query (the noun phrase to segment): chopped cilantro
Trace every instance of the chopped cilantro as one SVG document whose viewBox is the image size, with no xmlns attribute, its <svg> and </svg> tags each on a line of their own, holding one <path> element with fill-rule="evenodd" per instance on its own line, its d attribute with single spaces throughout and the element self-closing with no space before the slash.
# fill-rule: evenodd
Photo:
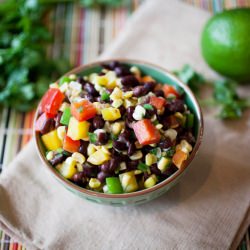
<svg viewBox="0 0 250 250">
<path fill-rule="evenodd" d="M 166 154 L 167 157 L 173 157 L 173 156 L 175 152 L 175 147 L 171 147 L 167 149 Z"/>
<path fill-rule="evenodd" d="M 142 171 L 144 172 L 148 170 L 149 168 L 147 165 L 141 162 L 142 163 L 139 163 L 137 168 Z"/>
<path fill-rule="evenodd" d="M 97 135 L 94 133 L 89 132 L 88 134 L 89 138 L 89 141 L 92 143 L 96 143 L 97 141 Z"/>
<path fill-rule="evenodd" d="M 143 107 L 147 110 L 154 110 L 153 106 L 150 104 L 144 104 Z"/>
<path fill-rule="evenodd" d="M 103 92 L 101 95 L 101 100 L 106 101 L 108 101 L 110 96 L 110 94 L 106 92 Z"/>
</svg>

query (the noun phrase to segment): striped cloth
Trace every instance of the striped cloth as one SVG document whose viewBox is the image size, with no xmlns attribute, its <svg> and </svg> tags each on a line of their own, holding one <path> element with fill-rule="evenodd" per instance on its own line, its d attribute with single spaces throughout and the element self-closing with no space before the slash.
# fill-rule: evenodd
<svg viewBox="0 0 250 250">
<path fill-rule="evenodd" d="M 54 43 L 48 49 L 48 55 L 53 58 L 58 58 L 62 57 L 67 58 L 74 67 L 88 62 L 94 60 L 112 41 L 122 28 L 126 21 L 133 11 L 137 9 L 144 0 L 130 0 L 126 6 L 116 9 L 88 9 L 80 8 L 75 4 L 60 4 L 51 12 L 47 21 L 50 29 L 54 36 Z M 32 127 L 34 115 L 34 111 L 27 113 L 18 113 L 10 109 L 4 108 L 0 111 L 0 173 L 30 139 L 32 135 Z M 250 7 L 250 0 L 182 0 L 188 3 L 207 10 L 211 12 L 218 12 L 225 8 L 233 8 L 239 6 L 246 6 Z M 17 250 L 26 249 L 22 245 L 12 239 L 2 231 L 0 231 L 0 250 Z M 250 233 L 247 232 L 238 249 L 246 249 L 250 250 L 250 245 L 249 241 Z"/>
</svg>

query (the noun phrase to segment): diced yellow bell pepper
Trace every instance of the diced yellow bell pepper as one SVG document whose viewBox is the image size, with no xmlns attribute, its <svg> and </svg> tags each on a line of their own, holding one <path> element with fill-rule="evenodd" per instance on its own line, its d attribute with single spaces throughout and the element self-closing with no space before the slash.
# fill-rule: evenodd
<svg viewBox="0 0 250 250">
<path fill-rule="evenodd" d="M 56 129 L 52 131 L 51 131 L 48 133 L 41 136 L 42 141 L 46 148 L 46 149 L 51 150 L 55 150 L 62 147 L 62 142 L 59 138 L 57 134 L 57 130 Z"/>
<path fill-rule="evenodd" d="M 135 171 L 129 171 L 131 172 L 127 172 L 119 175 L 120 180 L 122 187 L 124 191 L 125 192 L 127 193 L 136 191 L 139 188 L 138 185 L 134 172 Z"/>
<path fill-rule="evenodd" d="M 94 165 L 99 165 L 110 159 L 110 154 L 105 153 L 102 149 L 99 149 L 88 157 L 87 161 Z"/>
<path fill-rule="evenodd" d="M 88 137 L 88 133 L 90 125 L 90 123 L 86 121 L 79 122 L 78 120 L 73 117 L 71 117 L 69 122 L 67 134 L 71 139 L 76 140 L 84 139 L 84 138 Z"/>
<path fill-rule="evenodd" d="M 113 101 L 119 99 L 117 100 L 122 99 L 123 95 L 123 93 L 120 88 L 116 87 L 112 92 L 110 96 L 110 99 L 113 100 Z"/>
<path fill-rule="evenodd" d="M 108 78 L 104 75 L 102 76 L 98 76 L 98 75 L 94 78 L 94 82 L 99 85 L 104 86 L 106 86 L 108 82 Z"/>
<path fill-rule="evenodd" d="M 102 116 L 105 121 L 113 121 L 118 119 L 121 117 L 120 110 L 118 108 L 108 107 L 110 108 L 105 108 L 100 112 L 102 112 Z"/>
<path fill-rule="evenodd" d="M 72 157 L 69 157 L 57 168 L 61 175 L 66 178 L 70 180 L 77 171 L 76 162 Z"/>
</svg>

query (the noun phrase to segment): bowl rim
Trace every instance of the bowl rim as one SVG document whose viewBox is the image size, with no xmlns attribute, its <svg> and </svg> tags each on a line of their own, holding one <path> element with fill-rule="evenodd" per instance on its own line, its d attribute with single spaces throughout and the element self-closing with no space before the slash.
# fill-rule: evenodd
<svg viewBox="0 0 250 250">
<path fill-rule="evenodd" d="M 42 150 L 38 142 L 39 138 L 39 134 L 35 131 L 34 127 L 39 111 L 41 99 L 37 107 L 34 118 L 33 131 L 37 151 L 40 158 L 46 167 L 58 180 L 64 184 L 69 188 L 77 191 L 85 195 L 103 199 L 107 198 L 108 199 L 112 198 L 117 199 L 126 199 L 148 194 L 160 189 L 165 186 L 169 184 L 175 180 L 184 172 L 185 172 L 197 153 L 199 148 L 202 141 L 204 129 L 204 123 L 202 111 L 200 106 L 196 98 L 190 88 L 185 84 L 177 77 L 169 71 L 162 67 L 158 65 L 141 60 L 134 59 L 118 58 L 111 58 L 104 60 L 98 60 L 94 62 L 78 66 L 62 76 L 67 76 L 71 74 L 77 74 L 86 70 L 90 68 L 114 61 L 118 61 L 126 64 L 127 63 L 132 64 L 145 65 L 162 72 L 175 81 L 175 83 L 184 89 L 185 93 L 188 93 L 191 100 L 195 107 L 198 112 L 198 124 L 199 122 L 197 137 L 195 144 L 189 158 L 185 161 L 184 166 L 169 177 L 154 186 L 150 188 L 137 191 L 129 193 L 116 194 L 112 194 L 102 193 L 86 189 L 76 185 L 65 178 L 49 164 L 42 152 Z"/>
</svg>

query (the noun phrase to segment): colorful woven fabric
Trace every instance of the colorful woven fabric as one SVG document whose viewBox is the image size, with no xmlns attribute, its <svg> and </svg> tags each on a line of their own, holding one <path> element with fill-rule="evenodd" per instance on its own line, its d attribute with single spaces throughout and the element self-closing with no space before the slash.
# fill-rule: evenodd
<svg viewBox="0 0 250 250">
<path fill-rule="evenodd" d="M 64 57 L 69 59 L 72 66 L 73 67 L 92 61 L 106 48 L 119 33 L 130 15 L 140 4 L 144 0 L 130 0 L 129 4 L 121 8 L 110 10 L 112 9 L 85 9 L 73 4 L 61 4 L 56 7 L 54 11 L 50 13 L 48 21 L 49 27 L 54 36 L 54 43 L 48 50 L 48 55 L 54 58 Z M 32 128 L 34 115 L 34 111 L 25 114 L 16 112 L 10 109 L 3 108 L 0 112 L 0 170 L 5 168 L 8 164 L 28 141 L 32 135 Z M 184 0 L 188 3 L 213 12 L 218 12 L 225 8 L 232 8 L 242 6 L 250 6 L 250 0 Z M 22 245 L 16 242 L 8 236 L 2 231 L 0 231 L 0 250 L 17 250 L 25 249 Z M 249 231 L 245 236 L 239 248 L 240 249 L 250 249 L 249 236 Z"/>
</svg>

